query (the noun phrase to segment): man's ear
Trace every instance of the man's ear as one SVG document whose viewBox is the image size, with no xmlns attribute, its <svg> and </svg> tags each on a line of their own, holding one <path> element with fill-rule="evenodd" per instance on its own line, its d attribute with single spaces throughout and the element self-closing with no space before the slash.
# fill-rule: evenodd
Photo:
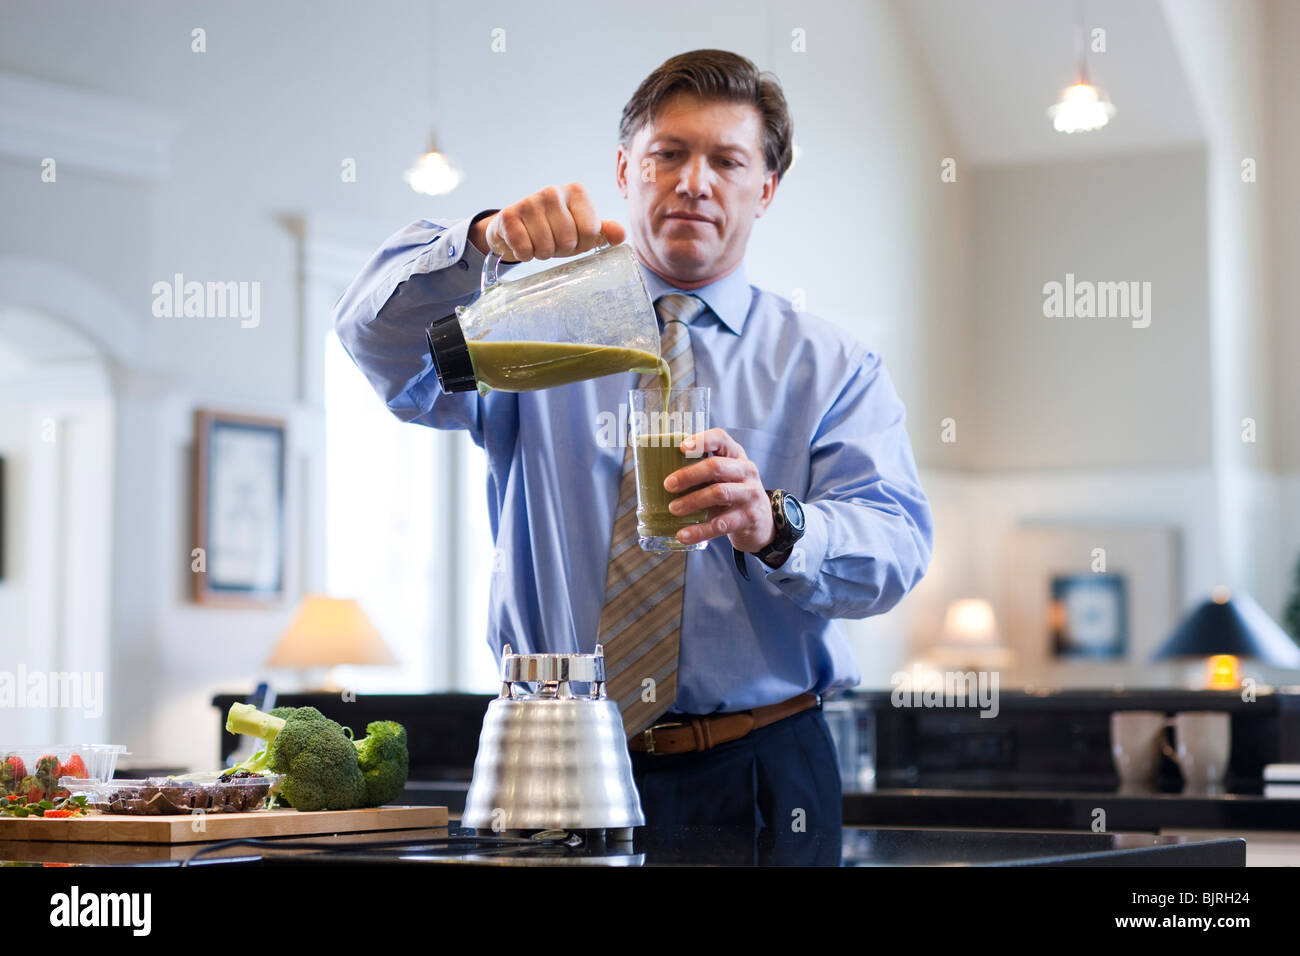
<svg viewBox="0 0 1300 956">
<path fill-rule="evenodd" d="M 619 143 L 616 154 L 616 165 L 615 174 L 616 184 L 624 200 L 628 197 L 627 186 L 627 166 L 628 156 L 625 147 Z"/>
<path fill-rule="evenodd" d="M 762 192 L 758 200 L 756 209 L 755 218 L 757 219 L 761 217 L 770 205 L 773 200 L 778 183 L 778 176 L 776 171 L 767 173 L 764 183 Z"/>
</svg>

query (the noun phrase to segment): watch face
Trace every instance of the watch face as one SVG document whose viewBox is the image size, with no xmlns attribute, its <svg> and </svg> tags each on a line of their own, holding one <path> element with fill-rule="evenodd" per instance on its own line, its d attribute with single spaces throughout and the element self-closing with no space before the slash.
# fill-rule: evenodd
<svg viewBox="0 0 1300 956">
<path fill-rule="evenodd" d="M 792 528 L 798 529 L 802 529 L 804 522 L 804 517 L 802 509 L 797 499 L 790 495 L 784 496 L 784 507 L 787 521 Z"/>
</svg>

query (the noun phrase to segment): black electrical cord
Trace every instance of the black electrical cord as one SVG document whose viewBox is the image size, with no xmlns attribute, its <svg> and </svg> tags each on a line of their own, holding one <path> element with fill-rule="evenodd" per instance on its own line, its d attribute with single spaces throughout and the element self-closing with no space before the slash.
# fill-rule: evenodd
<svg viewBox="0 0 1300 956">
<path fill-rule="evenodd" d="M 355 844 L 342 844 L 313 841 L 290 841 L 268 838 L 236 838 L 206 845 L 181 862 L 181 866 L 189 866 L 200 857 L 233 846 L 257 846 L 293 850 L 325 850 L 343 854 L 370 850 L 403 847 L 414 850 L 428 847 L 446 848 L 456 844 L 489 849 L 508 849 L 522 847 L 574 848 L 582 844 L 582 837 L 577 834 L 563 831 L 552 837 L 539 836 L 528 838 L 458 835 L 441 838 L 374 842 Z M 542 833 L 553 833 L 558 831 L 542 831 Z"/>
</svg>

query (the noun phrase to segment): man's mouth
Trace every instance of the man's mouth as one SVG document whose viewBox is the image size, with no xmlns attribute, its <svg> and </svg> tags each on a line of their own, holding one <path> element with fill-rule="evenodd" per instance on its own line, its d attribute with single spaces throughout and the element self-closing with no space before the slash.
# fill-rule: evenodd
<svg viewBox="0 0 1300 956">
<path fill-rule="evenodd" d="M 665 218 L 689 221 L 696 221 L 704 223 L 712 223 L 712 220 L 707 217 L 691 213 L 679 212 L 681 213 L 667 213 Z"/>
</svg>

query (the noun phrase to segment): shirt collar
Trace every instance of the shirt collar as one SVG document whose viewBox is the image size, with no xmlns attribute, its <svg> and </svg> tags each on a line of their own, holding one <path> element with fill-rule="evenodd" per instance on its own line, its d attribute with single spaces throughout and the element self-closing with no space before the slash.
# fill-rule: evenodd
<svg viewBox="0 0 1300 956">
<path fill-rule="evenodd" d="M 705 286 L 690 290 L 681 290 L 638 261 L 652 303 L 666 293 L 675 292 L 698 296 L 728 329 L 738 335 L 742 333 L 751 304 L 752 292 L 747 280 L 743 260 L 731 273 Z"/>
</svg>

